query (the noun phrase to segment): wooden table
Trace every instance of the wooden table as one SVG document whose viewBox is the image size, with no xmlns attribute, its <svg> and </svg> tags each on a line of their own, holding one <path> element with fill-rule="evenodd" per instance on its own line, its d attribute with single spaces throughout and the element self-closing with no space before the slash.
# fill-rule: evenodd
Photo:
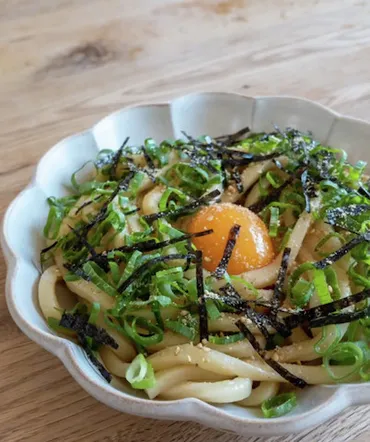
<svg viewBox="0 0 370 442">
<path fill-rule="evenodd" d="M 0 0 L 0 177 L 0 208 L 2 212 L 29 180 L 40 156 L 62 137 L 86 128 L 108 113 L 131 103 L 159 100 L 194 91 L 207 90 L 236 91 L 251 95 L 276 94 L 300 95 L 318 101 L 341 112 L 366 119 L 370 117 L 370 3 L 365 1 L 339 0 L 184 0 L 50 0 L 44 1 Z M 71 378 L 58 360 L 34 344 L 18 330 L 9 315 L 3 296 L 0 300 L 0 441 L 9 441 L 76 441 L 125 442 L 150 440 L 154 442 L 186 441 L 190 442 L 211 441 L 261 441 L 246 434 L 244 438 L 207 429 L 196 424 L 159 422 L 121 414 L 102 405 L 87 395 Z M 314 430 L 284 438 L 273 438 L 269 441 L 364 441 L 370 439 L 370 407 L 358 407 L 349 410 L 330 422 Z M 3 287 L 6 271 L 2 259 L 0 273 Z"/>
</svg>

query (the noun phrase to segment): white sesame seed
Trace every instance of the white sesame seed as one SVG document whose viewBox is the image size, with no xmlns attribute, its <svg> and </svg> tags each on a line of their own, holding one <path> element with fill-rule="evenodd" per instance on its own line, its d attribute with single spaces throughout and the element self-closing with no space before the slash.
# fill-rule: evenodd
<svg viewBox="0 0 370 442">
<path fill-rule="evenodd" d="M 180 350 L 181 350 L 179 346 L 177 346 L 175 350 L 175 356 L 177 356 L 179 354 Z"/>
<path fill-rule="evenodd" d="M 188 362 L 191 363 L 192 361 L 191 357 L 189 354 L 187 357 Z"/>
</svg>

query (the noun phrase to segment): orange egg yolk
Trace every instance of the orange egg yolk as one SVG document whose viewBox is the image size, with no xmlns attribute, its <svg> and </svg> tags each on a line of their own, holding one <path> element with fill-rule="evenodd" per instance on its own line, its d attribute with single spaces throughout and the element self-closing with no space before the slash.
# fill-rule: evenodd
<svg viewBox="0 0 370 442">
<path fill-rule="evenodd" d="M 188 225 L 188 231 L 191 233 L 212 229 L 214 233 L 201 237 L 194 238 L 193 242 L 197 248 L 203 252 L 203 265 L 206 270 L 213 272 L 217 267 L 223 255 L 229 236 L 230 229 L 236 224 L 240 225 L 240 231 L 227 268 L 228 273 L 232 275 L 236 275 L 252 269 L 257 269 L 267 265 L 274 259 L 274 249 L 266 225 L 255 213 L 244 207 L 229 203 L 222 203 L 206 207 L 200 210 L 190 221 Z"/>
</svg>

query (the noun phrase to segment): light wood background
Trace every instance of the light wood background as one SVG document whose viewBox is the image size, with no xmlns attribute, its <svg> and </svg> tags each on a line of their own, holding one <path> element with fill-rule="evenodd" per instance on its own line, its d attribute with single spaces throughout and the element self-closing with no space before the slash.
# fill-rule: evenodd
<svg viewBox="0 0 370 442">
<path fill-rule="evenodd" d="M 1 212 L 30 179 L 36 163 L 43 153 L 62 137 L 86 128 L 108 113 L 128 104 L 163 99 L 193 91 L 208 90 L 236 91 L 251 95 L 286 94 L 308 97 L 349 115 L 370 119 L 370 2 L 346 0 L 46 0 L 0 0 L 0 208 Z M 52 441 L 131 442 L 135 441 L 168 442 L 179 441 L 258 442 L 260 438 L 233 436 L 190 423 L 162 422 L 128 416 L 110 409 L 91 398 L 72 380 L 60 362 L 33 343 L 18 330 L 8 314 L 3 295 L 0 301 L 0 438 L 2 442 L 24 441 L 47 442 Z M 370 441 L 370 407 L 357 407 L 349 410 L 327 424 L 299 435 L 269 439 L 270 442 L 353 441 Z M 1 288 L 4 284 L 6 270 L 2 257 L 0 267 Z"/>
</svg>

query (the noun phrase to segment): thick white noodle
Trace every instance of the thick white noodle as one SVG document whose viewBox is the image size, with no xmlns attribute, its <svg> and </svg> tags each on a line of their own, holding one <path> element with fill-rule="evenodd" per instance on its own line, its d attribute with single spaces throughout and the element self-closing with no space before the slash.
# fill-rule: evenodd
<svg viewBox="0 0 370 442">
<path fill-rule="evenodd" d="M 102 347 L 99 351 L 100 356 L 104 365 L 109 372 L 114 375 L 119 377 L 124 378 L 127 370 L 130 364 L 123 361 L 113 353 L 110 349 L 106 347 Z"/>
<path fill-rule="evenodd" d="M 144 215 L 148 215 L 159 212 L 159 203 L 166 189 L 166 187 L 162 185 L 158 185 L 151 190 L 147 193 L 145 195 L 143 198 L 141 208 L 143 216 Z"/>
<path fill-rule="evenodd" d="M 168 390 L 161 394 L 162 399 L 172 400 L 186 398 L 195 398 L 212 403 L 227 403 L 240 401 L 248 397 L 251 392 L 252 383 L 249 379 L 241 378 L 234 378 L 236 379 L 213 382 L 184 382 Z"/>
<path fill-rule="evenodd" d="M 273 284 L 276 280 L 281 263 L 282 253 L 280 253 L 274 260 L 272 263 L 262 268 L 246 272 L 240 275 L 244 280 L 253 284 L 257 288 L 262 288 Z M 295 260 L 300 249 L 302 243 L 307 233 L 312 221 L 312 215 L 304 212 L 300 217 L 293 229 L 289 240 L 287 246 L 291 248 L 291 252 L 289 262 L 289 268 L 291 267 Z"/>
<path fill-rule="evenodd" d="M 56 285 L 57 281 L 62 279 L 62 275 L 57 266 L 53 265 L 43 272 L 39 282 L 38 293 L 39 304 L 42 312 L 45 318 L 47 319 L 50 317 L 55 319 L 60 320 L 62 315 L 61 311 L 62 309 L 57 298 L 56 289 Z"/>
<path fill-rule="evenodd" d="M 241 360 L 214 350 L 205 351 L 205 350 L 188 344 L 180 346 L 171 347 L 152 355 L 148 359 L 152 365 L 154 370 L 157 371 L 180 365 L 194 365 L 206 370 L 211 371 L 229 377 L 235 376 L 240 377 L 247 378 L 253 381 L 264 381 L 289 382 L 262 360 Z M 329 375 L 326 369 L 322 366 L 308 366 L 282 363 L 281 365 L 294 375 L 304 380 L 309 384 L 316 384 L 335 383 Z M 333 366 L 331 369 L 335 376 L 339 378 L 348 373 L 348 367 L 342 366 Z M 355 374 L 345 381 L 352 381 L 359 376 Z"/>
<path fill-rule="evenodd" d="M 240 341 L 230 344 L 224 344 L 220 345 L 209 343 L 206 346 L 210 348 L 234 357 L 241 358 L 249 358 L 253 357 L 257 354 L 248 340 L 244 339 L 244 340 Z M 265 343 L 265 339 L 261 336 L 256 336 L 257 340 L 263 349 Z"/>
<path fill-rule="evenodd" d="M 241 401 L 237 402 L 237 404 L 246 407 L 253 406 L 257 406 L 261 405 L 264 401 L 276 396 L 279 390 L 279 382 L 271 382 L 267 381 L 265 382 L 261 382 L 259 386 L 253 389 L 249 397 Z"/>
<path fill-rule="evenodd" d="M 153 388 L 145 390 L 151 400 L 163 392 L 186 381 L 216 381 L 225 380 L 225 376 L 198 368 L 190 365 L 184 365 L 182 366 L 178 366 L 156 372 L 155 375 L 156 382 Z"/>
<path fill-rule="evenodd" d="M 175 332 L 169 331 L 165 331 L 164 334 L 163 339 L 160 343 L 149 346 L 147 349 L 150 353 L 152 353 L 165 349 L 165 348 L 177 345 L 181 345 L 187 343 L 189 343 L 189 339 L 182 335 L 174 333 Z"/>
<path fill-rule="evenodd" d="M 235 186 L 230 186 L 225 191 L 222 196 L 222 202 L 236 202 L 244 193 L 248 191 L 264 172 L 268 171 L 272 168 L 276 167 L 273 161 L 268 160 L 261 162 L 255 163 L 244 169 L 244 170 L 241 174 L 241 180 L 243 187 L 243 192 L 242 194 L 238 192 Z"/>
</svg>

